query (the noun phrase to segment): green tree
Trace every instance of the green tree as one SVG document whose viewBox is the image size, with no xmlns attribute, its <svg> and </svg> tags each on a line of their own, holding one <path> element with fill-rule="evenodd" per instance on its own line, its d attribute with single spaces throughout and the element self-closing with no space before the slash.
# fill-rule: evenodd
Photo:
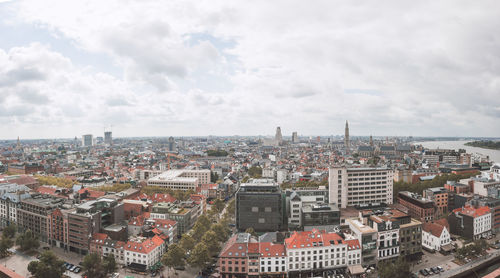
<svg viewBox="0 0 500 278">
<path fill-rule="evenodd" d="M 381 278 L 406 278 L 411 276 L 410 265 L 401 257 L 399 257 L 396 261 L 392 263 L 390 262 L 384 262 L 379 263 L 378 268 L 378 272 Z"/>
<path fill-rule="evenodd" d="M 200 215 L 193 228 L 193 232 L 192 234 L 193 238 L 197 241 L 201 240 L 201 239 L 205 233 L 206 232 L 207 232 L 210 226 L 211 222 L 209 218 L 205 215 Z"/>
<path fill-rule="evenodd" d="M 180 245 L 184 250 L 189 251 L 193 249 L 196 243 L 196 242 L 191 235 L 187 234 L 183 234 L 181 239 L 180 241 Z"/>
<path fill-rule="evenodd" d="M 8 256 L 8 249 L 12 247 L 13 246 L 13 242 L 12 239 L 4 235 L 3 235 L 1 239 L 0 240 L 0 257 L 3 257 L 1 258 Z"/>
<path fill-rule="evenodd" d="M 216 223 L 211 226 L 210 231 L 213 231 L 217 240 L 218 241 L 222 243 L 226 241 L 228 236 L 229 231 L 227 229 L 227 224 L 225 227 L 221 224 L 220 223 Z"/>
<path fill-rule="evenodd" d="M 209 264 L 211 259 L 210 256 L 209 251 L 205 243 L 201 242 L 196 245 L 192 251 L 188 260 L 189 265 L 196 268 L 202 269 L 206 268 Z"/>
<path fill-rule="evenodd" d="M 16 233 L 17 229 L 16 225 L 12 224 L 11 224 L 6 227 L 5 227 L 3 231 L 3 235 L 9 238 L 14 238 Z"/>
<path fill-rule="evenodd" d="M 186 251 L 181 247 L 177 244 L 173 243 L 175 244 L 171 244 L 168 248 L 168 251 L 164 254 L 161 261 L 166 267 L 171 268 L 181 267 L 185 266 L 185 263 Z"/>
<path fill-rule="evenodd" d="M 16 244 L 20 246 L 20 250 L 23 251 L 29 251 L 35 249 L 36 249 L 40 246 L 40 242 L 39 242 L 37 237 L 33 234 L 31 230 L 28 229 L 23 233 L 18 236 L 16 240 Z"/>
<path fill-rule="evenodd" d="M 62 277 L 65 270 L 63 266 L 64 262 L 57 257 L 52 251 L 48 250 L 43 252 L 40 257 L 39 261 L 31 261 L 28 265 L 28 271 L 36 278 L 58 278 Z"/>
<path fill-rule="evenodd" d="M 260 178 L 262 175 L 262 168 L 258 166 L 253 166 L 249 168 L 248 173 L 252 178 Z"/>
<path fill-rule="evenodd" d="M 107 276 L 107 272 L 103 264 L 101 257 L 98 253 L 90 253 L 84 257 L 82 264 L 84 272 L 84 276 L 96 278 L 104 278 Z"/>
<path fill-rule="evenodd" d="M 214 255 L 218 253 L 219 251 L 219 241 L 217 240 L 217 236 L 214 231 L 210 230 L 204 234 L 202 238 L 202 242 L 204 242 L 207 247 L 208 251 L 209 251 L 210 255 Z"/>
<path fill-rule="evenodd" d="M 103 258 L 103 267 L 106 273 L 109 274 L 110 274 L 116 271 L 117 270 L 117 266 L 115 258 L 113 254 L 109 254 L 109 255 Z"/>
<path fill-rule="evenodd" d="M 219 215 L 223 210 L 225 206 L 225 205 L 224 201 L 220 199 L 216 199 L 213 204 L 212 207 Z"/>
<path fill-rule="evenodd" d="M 251 227 L 249 229 L 248 227 L 245 231 L 245 233 L 248 233 L 253 236 L 256 236 L 255 230 Z"/>
<path fill-rule="evenodd" d="M 211 175 L 210 180 L 211 178 L 211 183 L 216 183 L 219 178 L 218 173 L 216 172 L 211 171 Z"/>
</svg>

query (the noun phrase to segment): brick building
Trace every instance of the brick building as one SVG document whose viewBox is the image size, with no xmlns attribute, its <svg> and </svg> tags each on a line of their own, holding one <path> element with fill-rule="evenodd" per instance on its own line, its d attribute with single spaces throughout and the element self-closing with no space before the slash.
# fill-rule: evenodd
<svg viewBox="0 0 500 278">
<path fill-rule="evenodd" d="M 398 202 L 402 205 L 408 208 L 408 212 L 410 216 L 417 219 L 422 222 L 429 222 L 433 221 L 436 210 L 435 205 L 433 201 L 421 198 L 419 195 L 406 191 L 402 191 L 404 192 L 399 192 L 398 198 Z"/>
</svg>

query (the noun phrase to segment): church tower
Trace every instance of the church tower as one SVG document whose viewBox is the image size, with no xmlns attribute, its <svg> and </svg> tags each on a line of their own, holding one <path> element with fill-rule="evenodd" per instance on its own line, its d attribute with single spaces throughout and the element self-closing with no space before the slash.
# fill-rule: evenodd
<svg viewBox="0 0 500 278">
<path fill-rule="evenodd" d="M 345 131 L 345 135 L 344 142 L 346 150 L 346 154 L 347 152 L 348 154 L 350 145 L 349 136 L 349 128 L 348 123 L 346 120 Z"/>
</svg>

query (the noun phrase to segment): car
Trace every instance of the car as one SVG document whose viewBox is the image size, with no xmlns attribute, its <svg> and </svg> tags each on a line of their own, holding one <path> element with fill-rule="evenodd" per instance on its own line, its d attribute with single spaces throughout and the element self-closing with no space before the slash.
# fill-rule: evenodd
<svg viewBox="0 0 500 278">
<path fill-rule="evenodd" d="M 440 273 L 440 270 L 436 267 L 432 267 L 431 270 L 436 274 Z"/>
<path fill-rule="evenodd" d="M 66 265 L 66 269 L 68 270 L 71 269 L 74 265 L 69 263 Z"/>
<path fill-rule="evenodd" d="M 50 250 L 50 247 L 45 246 L 43 247 L 41 248 L 45 250 Z"/>
<path fill-rule="evenodd" d="M 80 267 L 76 267 L 73 271 L 74 273 L 78 273 L 82 270 L 81 269 Z"/>
<path fill-rule="evenodd" d="M 421 269 L 420 272 L 423 276 L 428 276 L 429 274 L 425 269 Z"/>
<path fill-rule="evenodd" d="M 71 272 L 75 272 L 73 271 L 78 267 L 74 265 L 69 269 Z"/>
<path fill-rule="evenodd" d="M 120 274 L 116 272 L 112 274 L 111 277 L 112 278 L 117 278 L 121 275 Z"/>
<path fill-rule="evenodd" d="M 176 270 L 185 270 L 185 267 L 183 266 L 178 266 L 173 268 Z"/>
<path fill-rule="evenodd" d="M 441 266 L 437 266 L 437 267 L 440 272 L 444 272 L 445 271 Z"/>
</svg>

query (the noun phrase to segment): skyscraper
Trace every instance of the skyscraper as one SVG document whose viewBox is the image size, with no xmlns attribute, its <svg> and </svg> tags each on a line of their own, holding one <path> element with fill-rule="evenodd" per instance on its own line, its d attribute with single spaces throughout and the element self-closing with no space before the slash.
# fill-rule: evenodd
<svg viewBox="0 0 500 278">
<path fill-rule="evenodd" d="M 298 136 L 297 132 L 293 132 L 292 135 L 292 143 L 298 143 Z"/>
<path fill-rule="evenodd" d="M 349 140 L 349 131 L 348 122 L 346 121 L 345 129 L 345 133 L 344 144 L 345 144 L 346 152 L 349 152 L 350 143 Z"/>
<path fill-rule="evenodd" d="M 82 138 L 82 143 L 83 147 L 89 147 L 93 146 L 93 135 L 89 134 L 85 135 L 83 135 Z"/>
<path fill-rule="evenodd" d="M 112 145 L 112 132 L 110 131 L 106 132 L 104 134 L 104 143 L 107 145 Z"/>
<path fill-rule="evenodd" d="M 170 152 L 174 152 L 175 150 L 175 139 L 173 137 L 169 137 L 168 142 L 168 151 Z"/>
<path fill-rule="evenodd" d="M 279 127 L 276 128 L 275 141 L 277 145 L 281 145 L 282 143 L 282 137 L 281 128 Z"/>
</svg>

